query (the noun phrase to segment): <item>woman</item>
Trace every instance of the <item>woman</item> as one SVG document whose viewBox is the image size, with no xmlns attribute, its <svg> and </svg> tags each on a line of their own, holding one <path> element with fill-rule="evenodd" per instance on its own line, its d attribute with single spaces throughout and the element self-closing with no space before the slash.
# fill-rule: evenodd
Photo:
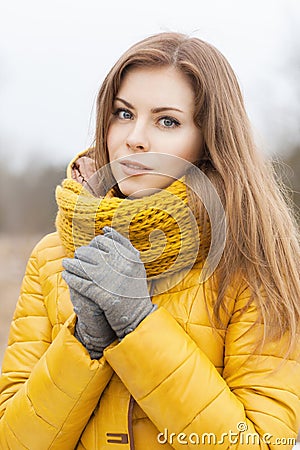
<svg viewBox="0 0 300 450">
<path fill-rule="evenodd" d="M 56 223 L 57 232 L 47 236 L 36 246 L 29 260 L 12 325 L 1 378 L 0 447 L 4 449 L 142 449 L 211 447 L 241 449 L 292 448 L 299 426 L 300 407 L 299 320 L 299 243 L 295 224 L 274 180 L 272 170 L 256 153 L 238 84 L 229 64 L 215 48 L 200 40 L 173 33 L 162 33 L 139 42 L 124 54 L 108 74 L 99 92 L 95 147 L 76 157 L 69 166 L 67 178 L 57 190 L 58 214 Z"/>
</svg>

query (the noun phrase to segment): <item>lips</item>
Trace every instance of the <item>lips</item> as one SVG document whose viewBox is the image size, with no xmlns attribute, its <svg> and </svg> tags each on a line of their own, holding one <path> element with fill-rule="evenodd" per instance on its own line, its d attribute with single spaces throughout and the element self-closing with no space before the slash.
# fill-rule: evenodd
<svg viewBox="0 0 300 450">
<path fill-rule="evenodd" d="M 148 173 L 154 169 L 152 169 L 138 162 L 130 160 L 124 160 L 119 163 L 122 167 L 123 172 L 128 175 L 139 175 L 143 174 Z"/>
</svg>

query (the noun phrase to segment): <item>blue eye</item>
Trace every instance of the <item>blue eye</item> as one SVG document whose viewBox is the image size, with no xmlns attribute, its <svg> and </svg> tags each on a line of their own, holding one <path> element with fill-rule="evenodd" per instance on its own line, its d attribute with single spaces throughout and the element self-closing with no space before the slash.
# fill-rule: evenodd
<svg viewBox="0 0 300 450">
<path fill-rule="evenodd" d="M 180 124 L 176 119 L 169 117 L 163 117 L 159 120 L 159 124 L 165 128 L 175 128 L 179 126 Z"/>
<path fill-rule="evenodd" d="M 132 118 L 132 114 L 129 110 L 121 108 L 118 108 L 117 110 L 113 112 L 113 115 L 119 118 L 119 119 L 126 120 L 131 120 Z"/>
</svg>

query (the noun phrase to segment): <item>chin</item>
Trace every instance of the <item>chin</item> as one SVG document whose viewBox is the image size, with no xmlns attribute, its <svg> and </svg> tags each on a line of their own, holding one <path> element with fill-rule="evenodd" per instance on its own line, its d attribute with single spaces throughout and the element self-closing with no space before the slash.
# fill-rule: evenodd
<svg viewBox="0 0 300 450">
<path fill-rule="evenodd" d="M 138 189 L 132 189 L 131 190 L 129 186 L 124 186 L 122 182 L 117 185 L 122 193 L 126 198 L 133 199 L 143 198 L 144 197 L 149 196 L 161 190 L 160 188 L 139 187 Z"/>
<path fill-rule="evenodd" d="M 118 182 L 118 186 L 123 195 L 132 199 L 137 198 L 141 198 L 152 195 L 157 192 L 167 187 L 176 180 L 172 178 L 167 176 L 157 175 L 151 175 L 151 179 L 145 180 L 141 180 L 141 177 L 137 176 L 133 177 L 129 177 Z M 142 176 L 145 177 L 145 175 Z"/>
</svg>

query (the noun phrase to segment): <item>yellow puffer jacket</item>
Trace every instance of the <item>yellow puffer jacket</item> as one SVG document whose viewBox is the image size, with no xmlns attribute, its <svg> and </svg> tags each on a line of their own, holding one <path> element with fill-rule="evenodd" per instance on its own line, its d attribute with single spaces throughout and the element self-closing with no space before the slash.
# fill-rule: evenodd
<svg viewBox="0 0 300 450">
<path fill-rule="evenodd" d="M 44 238 L 36 247 L 29 261 L 20 296 L 10 332 L 9 346 L 4 357 L 1 394 L 0 448 L 37 450 L 50 449 L 64 450 L 77 448 L 91 450 L 129 448 L 141 449 L 182 448 L 180 441 L 189 441 L 185 448 L 194 448 L 197 439 L 214 442 L 218 440 L 217 448 L 229 448 L 229 436 L 222 445 L 222 433 L 237 433 L 240 427 L 241 440 L 247 436 L 255 442 L 249 448 L 279 448 L 256 440 L 253 433 L 272 435 L 269 440 L 295 437 L 299 421 L 300 363 L 291 359 L 283 362 L 279 344 L 267 345 L 262 354 L 249 359 L 249 353 L 257 338 L 257 330 L 252 325 L 256 317 L 255 307 L 239 314 L 251 294 L 244 285 L 232 287 L 227 299 L 231 314 L 226 333 L 211 328 L 203 300 L 202 288 L 197 283 L 197 268 L 193 269 L 183 281 L 163 294 L 155 295 L 155 290 L 161 291 L 167 280 L 159 280 L 154 287 L 153 301 L 160 306 L 120 343 L 111 346 L 100 361 L 91 361 L 87 352 L 73 336 L 75 320 L 67 286 L 61 276 L 61 261 L 65 253 L 56 232 Z M 230 448 L 243 448 L 242 443 L 232 444 Z M 233 434 L 232 443 L 238 439 Z"/>
<path fill-rule="evenodd" d="M 158 309 L 143 320 L 137 328 L 120 342 L 116 342 L 106 349 L 101 360 L 91 360 L 88 353 L 74 336 L 75 317 L 70 299 L 68 288 L 62 277 L 62 259 L 67 255 L 56 232 L 45 237 L 35 248 L 28 263 L 10 333 L 8 347 L 4 357 L 0 390 L 0 450 L 84 449 L 88 450 L 131 449 L 142 450 L 195 448 L 242 449 L 266 449 L 291 448 L 299 426 L 300 363 L 293 354 L 285 361 L 281 343 L 276 342 L 265 345 L 262 351 L 251 356 L 260 335 L 261 325 L 254 325 L 257 315 L 255 305 L 243 310 L 250 297 L 249 289 L 242 280 L 237 279 L 227 292 L 227 306 L 230 313 L 226 330 L 214 330 L 210 323 L 204 301 L 203 287 L 198 282 L 199 267 L 195 266 L 183 279 L 179 274 L 153 281 L 149 288 Z M 213 287 L 205 293 L 210 301 L 216 295 Z M 176 285 L 176 277 L 182 280 Z"/>
</svg>

